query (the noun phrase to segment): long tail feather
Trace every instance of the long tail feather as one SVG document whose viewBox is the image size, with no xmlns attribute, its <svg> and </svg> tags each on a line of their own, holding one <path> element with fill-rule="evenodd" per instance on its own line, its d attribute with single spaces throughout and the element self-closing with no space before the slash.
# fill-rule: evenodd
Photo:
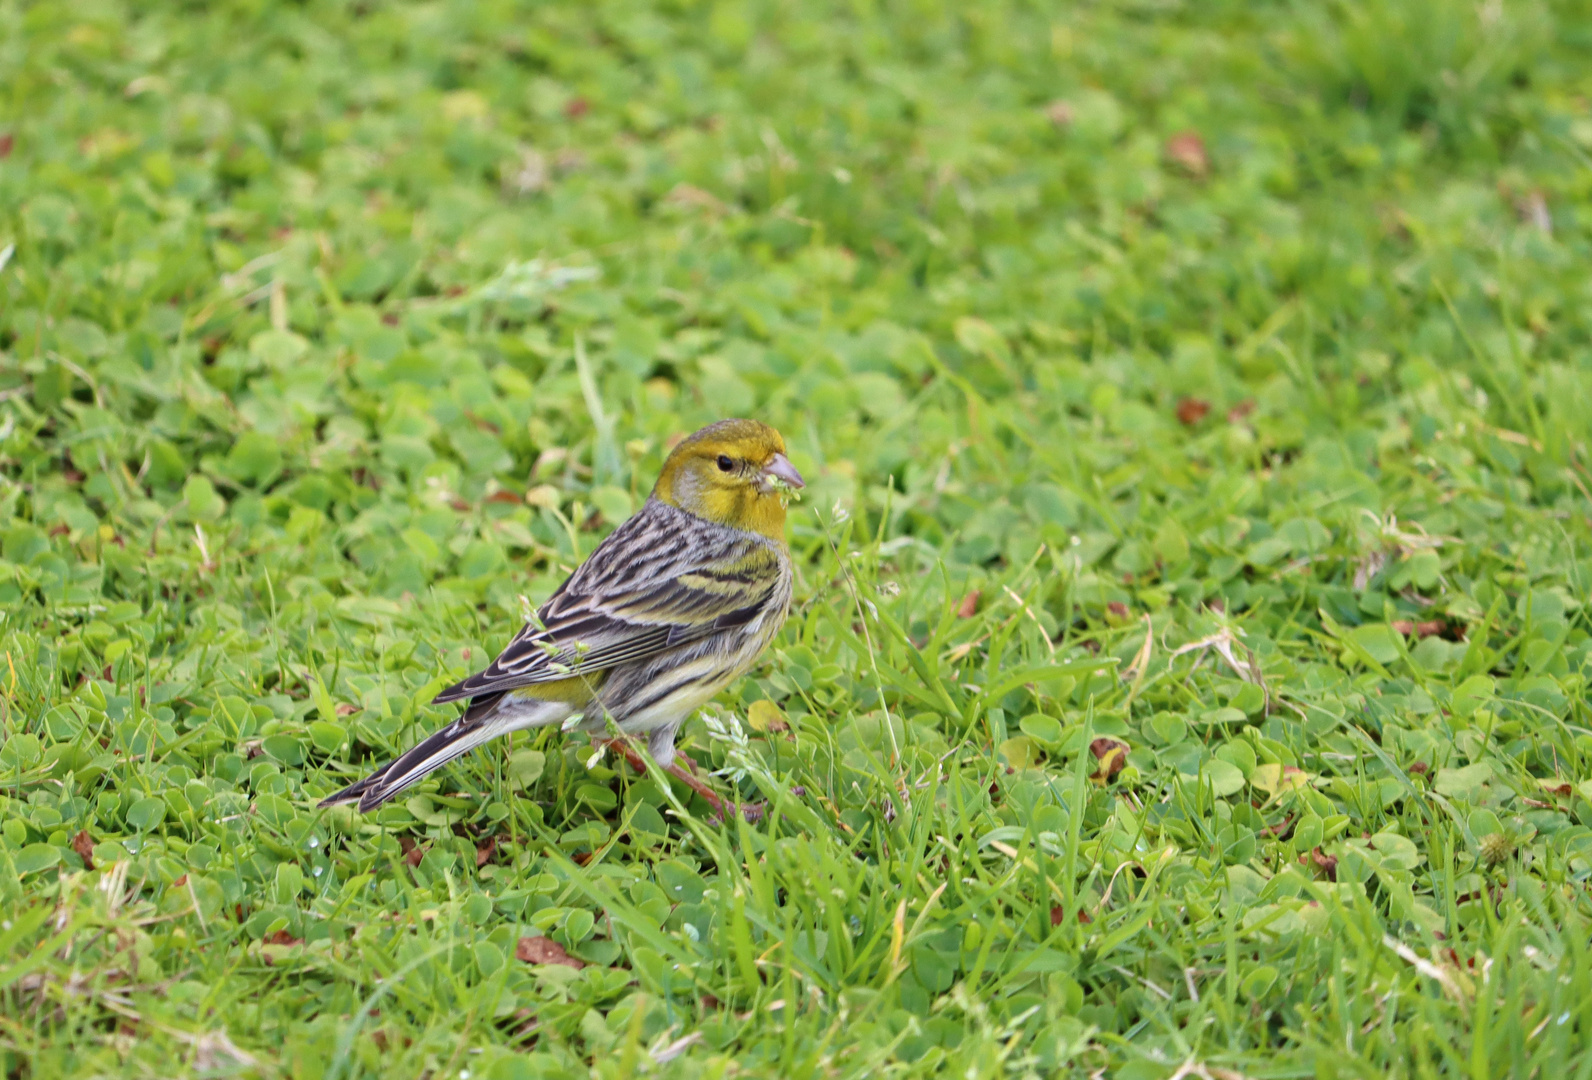
<svg viewBox="0 0 1592 1080">
<path fill-rule="evenodd" d="M 563 718 L 557 705 L 547 709 L 548 703 L 537 703 L 541 708 L 499 708 L 500 694 L 477 699 L 460 719 L 431 735 L 390 763 L 367 777 L 325 798 L 319 805 L 323 807 L 357 801 L 360 812 L 372 811 L 443 766 L 483 744 L 511 731 L 558 721 Z"/>
<path fill-rule="evenodd" d="M 380 781 L 386 771 L 385 767 L 371 775 L 323 799 L 318 806 L 323 808 L 344 803 L 357 801 L 374 784 Z"/>
<path fill-rule="evenodd" d="M 498 726 L 483 723 L 467 726 L 462 721 L 433 734 L 399 757 L 384 770 L 380 780 L 361 794 L 358 807 L 363 813 L 372 811 L 443 766 L 497 736 L 502 731 Z"/>
</svg>

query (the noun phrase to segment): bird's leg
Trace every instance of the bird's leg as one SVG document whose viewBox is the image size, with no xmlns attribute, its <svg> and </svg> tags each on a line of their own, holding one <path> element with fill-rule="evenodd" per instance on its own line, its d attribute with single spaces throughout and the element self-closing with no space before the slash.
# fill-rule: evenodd
<svg viewBox="0 0 1592 1080">
<path fill-rule="evenodd" d="M 633 770 L 640 774 L 645 774 L 647 770 L 646 764 L 630 739 L 622 735 L 616 738 L 608 739 L 593 737 L 592 742 L 594 746 L 601 746 L 615 749 L 622 755 Z"/>
<path fill-rule="evenodd" d="M 679 760 L 671 763 L 665 770 L 680 780 L 692 790 L 703 797 L 714 809 L 716 813 L 722 814 L 725 804 L 723 798 L 704 781 L 695 776 L 691 770 L 681 764 L 681 761 L 690 762 L 689 758 L 680 753 Z"/>
<path fill-rule="evenodd" d="M 705 782 L 694 775 L 695 762 L 687 755 L 677 752 L 677 761 L 668 766 L 667 770 L 700 795 L 713 807 L 716 814 L 721 818 L 728 803 L 708 786 Z M 734 809 L 740 812 L 750 824 L 761 820 L 766 808 L 764 803 L 735 804 Z"/>
<path fill-rule="evenodd" d="M 689 767 L 695 764 L 688 756 L 679 753 L 677 761 L 666 767 L 666 771 L 678 779 L 707 802 L 718 816 L 723 817 L 728 802 L 706 782 L 694 774 Z M 611 747 L 618 751 L 638 774 L 646 775 L 647 767 L 632 741 L 626 735 L 611 739 L 593 738 L 594 745 Z M 736 807 L 751 822 L 760 821 L 764 808 L 761 803 L 753 804 L 741 804 Z"/>
</svg>

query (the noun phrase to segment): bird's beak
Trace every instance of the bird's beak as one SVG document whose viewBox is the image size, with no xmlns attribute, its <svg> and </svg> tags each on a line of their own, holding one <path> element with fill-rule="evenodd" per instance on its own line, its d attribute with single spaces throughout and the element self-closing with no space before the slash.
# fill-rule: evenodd
<svg viewBox="0 0 1592 1080">
<path fill-rule="evenodd" d="M 805 485 L 803 478 L 785 455 L 776 452 L 762 470 L 762 477 L 769 482 L 776 482 L 792 489 L 802 489 Z"/>
</svg>

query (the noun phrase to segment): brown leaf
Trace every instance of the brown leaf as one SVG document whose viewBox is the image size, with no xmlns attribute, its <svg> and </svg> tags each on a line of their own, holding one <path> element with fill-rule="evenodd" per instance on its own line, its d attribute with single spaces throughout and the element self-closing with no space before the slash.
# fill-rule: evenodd
<svg viewBox="0 0 1592 1080">
<path fill-rule="evenodd" d="M 1516 200 L 1516 210 L 1521 220 L 1534 226 L 1545 235 L 1551 235 L 1553 230 L 1552 219 L 1544 193 L 1539 190 L 1534 190 Z"/>
<path fill-rule="evenodd" d="M 71 848 L 80 856 L 86 870 L 94 870 L 94 861 L 92 855 L 94 843 L 89 833 L 85 830 L 80 830 L 72 839 L 70 843 Z"/>
<path fill-rule="evenodd" d="M 303 939 L 293 937 L 288 930 L 284 929 L 266 935 L 261 939 L 263 944 L 271 945 L 290 946 L 298 945 L 303 943 Z"/>
<path fill-rule="evenodd" d="M 1059 926 L 1064 920 L 1066 914 L 1062 905 L 1053 905 L 1050 910 L 1050 922 L 1052 926 Z M 1090 915 L 1080 907 L 1077 913 L 1077 921 L 1081 924 L 1089 924 L 1093 921 Z"/>
<path fill-rule="evenodd" d="M 533 964 L 563 965 L 578 970 L 586 966 L 585 962 L 575 957 L 570 956 L 562 946 L 548 938 L 543 936 L 519 938 L 514 955 L 521 961 Z"/>
<path fill-rule="evenodd" d="M 1209 161 L 1204 141 L 1198 133 L 1190 130 L 1176 133 L 1167 140 L 1165 151 L 1169 160 L 1180 167 L 1192 177 L 1203 178 L 1209 170 Z"/>
<path fill-rule="evenodd" d="M 413 838 L 406 836 L 401 836 L 398 841 L 404 856 L 404 860 L 410 867 L 418 867 L 424 856 L 426 850 L 418 845 Z"/>
<path fill-rule="evenodd" d="M 727 212 L 728 208 L 721 200 L 710 192 L 694 185 L 679 182 L 665 196 L 663 201 L 669 205 L 706 211 L 716 216 Z"/>
<path fill-rule="evenodd" d="M 1245 400 L 1235 405 L 1227 411 L 1227 422 L 1235 424 L 1240 422 L 1255 410 L 1257 404 L 1252 400 Z"/>
<path fill-rule="evenodd" d="M 980 590 L 974 590 L 965 595 L 957 610 L 957 615 L 962 618 L 970 618 L 976 613 L 981 594 Z"/>
<path fill-rule="evenodd" d="M 1194 426 L 1209 413 L 1211 406 L 1208 401 L 1197 398 L 1183 398 L 1177 403 L 1176 414 L 1179 421 L 1186 426 Z"/>
<path fill-rule="evenodd" d="M 1421 639 L 1443 634 L 1446 629 L 1446 624 L 1441 620 L 1434 620 L 1418 622 L 1403 619 L 1396 620 L 1389 624 L 1394 631 L 1405 637 L 1414 635 Z"/>
<path fill-rule="evenodd" d="M 1336 856 L 1326 854 L 1318 847 L 1312 851 L 1312 857 L 1315 865 L 1328 880 L 1336 882 L 1336 871 L 1338 860 Z"/>
<path fill-rule="evenodd" d="M 540 1029 L 540 1023 L 536 1011 L 526 1007 L 520 1007 L 506 1023 L 510 1030 L 516 1042 L 523 1042 Z"/>
<path fill-rule="evenodd" d="M 1127 755 L 1130 749 L 1127 743 L 1119 739 L 1108 737 L 1099 737 L 1092 741 L 1089 748 L 1098 763 L 1098 768 L 1090 778 L 1100 783 L 1106 783 L 1125 767 Z"/>
<path fill-rule="evenodd" d="M 477 847 L 476 854 L 476 865 L 478 869 L 482 867 L 492 860 L 496 853 L 498 842 L 498 836 L 491 836 Z"/>
</svg>

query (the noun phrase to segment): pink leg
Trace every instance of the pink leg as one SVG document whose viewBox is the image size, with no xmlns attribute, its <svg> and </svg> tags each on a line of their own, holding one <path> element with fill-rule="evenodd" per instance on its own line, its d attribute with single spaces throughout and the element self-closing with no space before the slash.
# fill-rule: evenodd
<svg viewBox="0 0 1592 1080">
<path fill-rule="evenodd" d="M 722 818 L 727 805 L 727 801 L 707 783 L 694 774 L 695 763 L 686 755 L 678 753 L 677 762 L 669 765 L 666 770 L 703 798 L 713 809 L 716 815 Z M 647 773 L 646 764 L 629 739 L 623 737 L 611 740 L 593 739 L 595 745 L 606 745 L 617 750 L 634 770 L 641 774 Z M 764 811 L 763 803 L 750 804 L 740 804 L 736 807 L 750 823 L 760 820 Z"/>
</svg>

